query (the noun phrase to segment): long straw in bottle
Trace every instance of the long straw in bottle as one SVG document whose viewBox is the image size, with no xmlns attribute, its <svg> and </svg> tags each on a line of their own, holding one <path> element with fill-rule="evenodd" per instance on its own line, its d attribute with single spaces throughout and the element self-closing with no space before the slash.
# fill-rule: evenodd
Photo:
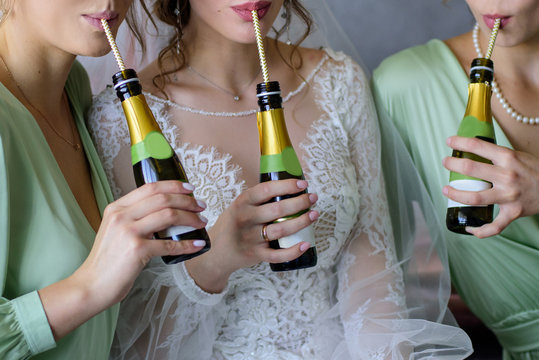
<svg viewBox="0 0 539 360">
<path fill-rule="evenodd" d="M 116 43 L 113 36 L 106 19 L 101 19 L 101 23 L 102 25 L 108 40 L 111 48 L 113 52 L 119 67 L 121 71 L 125 71 L 127 69 L 126 68 L 122 59 Z"/>
<path fill-rule="evenodd" d="M 263 78 L 264 82 L 269 82 L 269 75 L 268 68 L 266 60 L 264 48 L 263 41 L 260 29 L 260 25 L 257 10 L 252 10 L 252 16 L 256 39 L 257 43 L 258 51 Z"/>
<path fill-rule="evenodd" d="M 490 59 L 491 56 L 493 51 L 494 45 L 501 23 L 501 19 L 497 18 L 493 27 L 491 34 L 487 51 L 485 57 L 486 59 Z"/>
</svg>

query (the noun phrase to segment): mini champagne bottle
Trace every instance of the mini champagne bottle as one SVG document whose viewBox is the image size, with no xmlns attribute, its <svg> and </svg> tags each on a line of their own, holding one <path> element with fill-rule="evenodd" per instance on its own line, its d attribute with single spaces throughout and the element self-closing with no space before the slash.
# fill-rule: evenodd
<svg viewBox="0 0 539 360">
<path fill-rule="evenodd" d="M 496 143 L 491 111 L 491 97 L 492 93 L 491 84 L 493 77 L 493 62 L 486 58 L 477 58 L 473 60 L 470 75 L 470 83 L 468 87 L 468 101 L 465 113 L 459 127 L 457 135 L 470 138 L 475 137 L 492 143 Z M 449 199 L 446 220 L 447 229 L 457 233 L 466 234 L 465 227 L 478 227 L 491 222 L 493 218 L 493 205 L 473 206 L 459 203 Z M 491 183 L 480 179 L 453 172 L 451 172 L 449 185 L 459 190 L 474 191 L 482 191 L 492 187 Z M 451 156 L 459 158 L 465 158 L 484 163 L 491 163 L 490 161 L 474 154 L 462 151 L 454 150 Z"/>
<path fill-rule="evenodd" d="M 257 116 L 261 154 L 260 165 L 260 182 L 288 179 L 304 179 L 302 168 L 288 136 L 283 112 L 279 81 L 270 81 L 257 84 L 257 93 L 259 109 Z M 295 234 L 278 239 L 270 241 L 270 247 L 276 249 L 291 247 L 302 241 L 311 242 L 311 247 L 297 259 L 287 262 L 269 265 L 273 271 L 282 271 L 300 269 L 315 266 L 317 262 L 317 252 L 314 243 L 314 236 L 313 225 L 309 225 Z M 297 196 L 307 192 L 306 188 L 304 191 L 296 194 L 274 197 L 270 202 L 279 201 Z M 299 216 L 309 209 L 285 218 L 275 219 L 274 224 Z"/>
<path fill-rule="evenodd" d="M 182 165 L 174 151 L 163 135 L 142 93 L 142 88 L 134 70 L 126 69 L 113 75 L 113 81 L 117 96 L 121 101 L 128 125 L 131 141 L 131 148 L 132 162 L 136 185 L 139 187 L 145 184 L 162 180 L 177 180 L 183 182 L 189 182 Z M 174 264 L 202 254 L 210 249 L 210 240 L 205 228 L 197 229 L 187 226 L 174 226 L 155 234 L 155 239 L 171 239 L 176 241 L 201 239 L 206 241 L 206 246 L 196 253 L 174 256 L 162 256 L 163 261 L 168 264 Z"/>
</svg>

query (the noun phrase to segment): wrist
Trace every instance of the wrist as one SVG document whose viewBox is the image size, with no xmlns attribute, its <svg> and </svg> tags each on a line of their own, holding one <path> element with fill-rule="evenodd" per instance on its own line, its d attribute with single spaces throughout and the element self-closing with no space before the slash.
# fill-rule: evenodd
<svg viewBox="0 0 539 360">
<path fill-rule="evenodd" d="M 234 270 L 228 270 L 219 264 L 218 260 L 210 254 L 212 250 L 203 255 L 197 257 L 190 260 L 186 261 L 185 266 L 190 276 L 196 284 L 198 286 L 205 292 L 214 294 L 222 292 L 226 287 L 230 276 Z"/>
<path fill-rule="evenodd" d="M 55 340 L 59 340 L 98 313 L 105 309 L 98 305 L 85 283 L 73 275 L 44 288 L 38 291 L 44 310 Z"/>
</svg>

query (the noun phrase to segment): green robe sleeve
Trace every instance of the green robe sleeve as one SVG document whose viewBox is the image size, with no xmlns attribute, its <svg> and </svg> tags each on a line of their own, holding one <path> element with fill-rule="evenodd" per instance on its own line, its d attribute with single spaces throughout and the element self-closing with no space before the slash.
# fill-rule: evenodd
<svg viewBox="0 0 539 360">
<path fill-rule="evenodd" d="M 0 353 L 3 359 L 24 359 L 54 347 L 55 343 L 50 327 L 37 291 L 21 296 L 11 300 L 4 297 L 4 291 L 7 273 L 10 235 L 8 206 L 9 196 L 9 183 L 7 177 L 7 167 L 4 149 L 4 140 L 10 141 L 2 133 L 2 126 L 0 122 L 0 255 L 0 276 L 2 296 L 0 300 Z"/>
</svg>

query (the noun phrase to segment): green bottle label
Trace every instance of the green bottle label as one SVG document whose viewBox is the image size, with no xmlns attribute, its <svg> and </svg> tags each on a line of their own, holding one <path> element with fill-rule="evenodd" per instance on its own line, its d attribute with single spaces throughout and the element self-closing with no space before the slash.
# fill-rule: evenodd
<svg viewBox="0 0 539 360">
<path fill-rule="evenodd" d="M 293 147 L 287 145 L 280 154 L 262 155 L 260 159 L 260 173 L 265 173 L 278 172 L 285 171 L 292 175 L 297 176 L 303 175 L 300 163 Z"/>
<path fill-rule="evenodd" d="M 480 120 L 474 116 L 469 115 L 464 117 L 461 123 L 457 133 L 458 136 L 471 138 L 479 136 L 495 139 L 494 129 L 491 122 L 483 121 Z"/>
<path fill-rule="evenodd" d="M 493 128 L 492 122 L 482 121 L 471 115 L 464 117 L 458 130 L 457 135 L 459 136 L 471 138 L 476 137 L 480 137 L 488 139 L 495 139 L 494 126 Z M 454 151 L 453 156 L 461 158 L 466 158 L 474 161 L 486 163 L 491 163 L 489 160 L 474 154 L 466 152 Z M 484 181 L 484 180 L 469 176 L 454 172 L 450 172 L 450 181 L 461 180 L 475 180 Z"/>
<path fill-rule="evenodd" d="M 148 133 L 144 139 L 140 142 L 131 146 L 131 151 L 132 163 L 133 165 L 143 160 L 148 158 L 161 159 L 167 159 L 173 156 L 173 151 L 167 140 L 166 140 L 161 132 L 153 131 Z"/>
</svg>

